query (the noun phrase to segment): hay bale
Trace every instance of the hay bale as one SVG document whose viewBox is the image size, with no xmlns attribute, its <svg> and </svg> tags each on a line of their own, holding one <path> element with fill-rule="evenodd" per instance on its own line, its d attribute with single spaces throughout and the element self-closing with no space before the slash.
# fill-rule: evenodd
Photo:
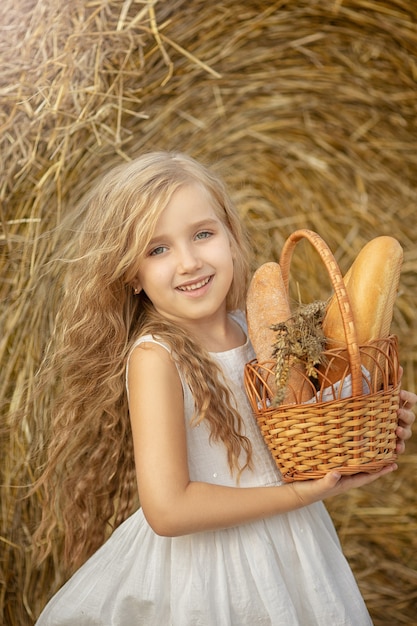
<svg viewBox="0 0 417 626">
<path fill-rule="evenodd" d="M 417 5 L 401 0 L 372 2 L 357 0 L 310 0 L 275 2 L 223 0 L 215 5 L 199 0 L 142 3 L 131 0 L 77 0 L 60 6 L 53 0 L 3 0 L 0 7 L 0 128 L 1 275 L 0 398 L 6 428 L 9 409 L 26 404 L 25 384 L 32 386 L 39 357 L 52 322 L 44 310 L 49 291 L 32 291 L 41 266 L 51 253 L 53 239 L 29 240 L 55 226 L 101 172 L 148 149 L 163 148 L 186 151 L 219 169 L 231 189 L 253 240 L 254 266 L 278 257 L 285 237 L 296 228 L 305 227 L 318 231 L 332 248 L 345 271 L 364 243 L 378 234 L 393 234 L 404 246 L 405 260 L 393 329 L 399 334 L 406 386 L 416 389 L 417 343 L 417 268 L 415 220 L 417 165 L 416 141 L 417 137 Z M 330 504 L 345 547 L 377 624 L 409 623 L 417 610 L 410 588 L 417 570 L 415 495 L 411 478 L 416 468 L 415 444 L 411 444 L 396 477 Z M 39 517 L 39 501 L 20 501 L 21 487 L 31 482 L 35 470 L 26 457 L 34 431 L 46 427 L 47 412 L 28 418 L 19 430 L 3 429 L 0 441 L 3 462 L 0 539 L 2 544 L 0 602 L 4 624 L 28 625 L 66 574 L 60 566 L 59 543 L 51 560 L 38 572 L 32 570 L 30 532 Z M 303 300 L 319 298 L 329 287 L 309 248 L 298 251 L 294 266 Z"/>
</svg>

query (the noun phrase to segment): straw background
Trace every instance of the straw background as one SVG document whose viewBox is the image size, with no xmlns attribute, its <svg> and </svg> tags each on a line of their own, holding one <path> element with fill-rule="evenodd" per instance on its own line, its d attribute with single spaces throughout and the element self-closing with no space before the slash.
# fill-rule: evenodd
<svg viewBox="0 0 417 626">
<path fill-rule="evenodd" d="M 32 438 L 46 426 L 47 414 L 29 416 L 19 428 L 7 429 L 9 410 L 26 405 L 25 384 L 32 385 L 39 356 L 52 324 L 47 301 L 53 284 L 33 289 L 42 264 L 51 254 L 53 238 L 30 243 L 35 236 L 53 227 L 99 175 L 113 164 L 157 148 L 182 150 L 217 168 L 227 182 L 253 240 L 254 267 L 267 260 L 277 260 L 285 238 L 296 228 L 313 228 L 328 242 L 344 272 L 367 240 L 382 233 L 396 236 L 404 247 L 404 265 L 392 329 L 399 335 L 405 387 L 416 391 L 417 341 L 417 205 L 417 4 L 409 0 L 326 0 L 252 1 L 223 0 L 213 3 L 202 0 L 2 0 L 0 4 L 0 320 L 0 406 L 2 410 L 0 532 L 0 621 L 6 625 L 30 626 L 50 595 L 68 574 L 60 565 L 59 540 L 53 557 L 38 571 L 32 566 L 30 533 L 39 518 L 40 500 L 21 500 L 36 471 L 27 456 Z M 412 439 L 396 473 L 367 488 L 327 503 L 376 626 L 417 625 L 417 444 Z M 329 283 L 313 252 L 301 244 L 294 260 L 295 281 L 305 302 L 329 295 Z"/>
</svg>

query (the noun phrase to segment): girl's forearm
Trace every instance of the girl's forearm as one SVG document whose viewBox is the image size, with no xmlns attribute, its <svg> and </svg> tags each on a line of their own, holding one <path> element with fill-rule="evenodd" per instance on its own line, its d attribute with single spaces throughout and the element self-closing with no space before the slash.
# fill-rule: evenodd
<svg viewBox="0 0 417 626">
<path fill-rule="evenodd" d="M 190 482 L 182 493 L 175 496 L 171 502 L 166 501 L 155 506 L 144 507 L 144 513 L 154 531 L 158 534 L 166 536 L 178 536 L 201 531 L 215 530 L 226 528 L 300 508 L 310 502 L 304 501 L 297 487 L 293 483 L 280 486 L 245 488 L 228 487 L 199 482 Z M 315 501 L 313 496 L 311 502 Z"/>
<path fill-rule="evenodd" d="M 320 479 L 290 483 L 279 486 L 246 488 L 228 487 L 199 482 L 188 482 L 183 488 L 174 492 L 162 489 L 157 495 L 152 495 L 143 505 L 144 513 L 154 531 L 158 534 L 168 536 L 178 536 L 202 531 L 215 530 L 230 527 L 298 509 L 323 499 L 344 493 L 353 488 L 361 487 L 370 484 L 383 476 L 396 470 L 398 466 L 394 463 L 375 473 L 367 474 L 363 473 L 343 476 L 335 470 Z"/>
</svg>

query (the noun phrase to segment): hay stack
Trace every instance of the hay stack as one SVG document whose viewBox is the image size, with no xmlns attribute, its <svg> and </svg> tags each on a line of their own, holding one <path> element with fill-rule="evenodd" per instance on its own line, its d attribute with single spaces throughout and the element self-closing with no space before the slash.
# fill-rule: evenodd
<svg viewBox="0 0 417 626">
<path fill-rule="evenodd" d="M 417 169 L 417 4 L 408 1 L 308 0 L 206 3 L 202 0 L 139 1 L 133 0 L 76 0 L 62 4 L 52 0 L 2 0 L 0 7 L 0 180 L 1 222 L 0 293 L 2 301 L 0 347 L 1 362 L 0 401 L 6 427 L 8 410 L 25 404 L 24 382 L 31 386 L 40 352 L 52 324 L 44 309 L 48 294 L 31 291 L 41 266 L 51 252 L 52 240 L 28 241 L 56 224 L 102 171 L 145 150 L 160 148 L 179 149 L 218 167 L 230 187 L 253 239 L 254 265 L 277 258 L 286 235 L 302 226 L 318 231 L 334 251 L 343 270 L 347 268 L 363 244 L 378 233 L 397 236 L 405 250 L 405 260 L 393 329 L 399 334 L 407 388 L 416 387 L 417 335 L 416 320 L 417 298 L 416 191 Z M 411 443 L 396 475 L 329 505 L 376 625 L 416 623 L 417 521 L 414 476 L 417 466 L 417 447 Z M 39 572 L 32 571 L 30 529 L 38 518 L 40 502 L 19 500 L 36 469 L 29 464 L 26 453 L 35 429 L 42 429 L 48 413 L 33 416 L 18 429 L 2 431 L 0 455 L 2 459 L 0 610 L 5 624 L 30 625 L 47 598 L 67 574 L 60 569 L 59 544 L 54 558 Z M 307 248 L 294 262 L 304 302 L 323 295 L 323 273 Z M 318 270 L 305 279 L 306 262 Z"/>
</svg>

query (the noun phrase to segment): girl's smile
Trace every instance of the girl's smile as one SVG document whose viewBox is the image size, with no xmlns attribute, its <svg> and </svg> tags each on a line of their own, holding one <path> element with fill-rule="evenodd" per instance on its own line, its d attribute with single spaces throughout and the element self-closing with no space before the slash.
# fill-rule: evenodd
<svg viewBox="0 0 417 626">
<path fill-rule="evenodd" d="M 195 295 L 200 295 L 200 291 L 203 288 L 207 285 L 208 285 L 212 278 L 212 276 L 210 276 L 202 280 L 181 285 L 176 288 L 182 291 L 190 293 L 194 292 Z"/>
<path fill-rule="evenodd" d="M 166 318 L 175 321 L 185 327 L 202 330 L 204 323 L 211 325 L 215 321 L 224 325 L 226 318 L 226 297 L 232 283 L 234 269 L 229 232 L 217 214 L 212 201 L 205 189 L 196 183 L 181 188 L 175 192 L 171 200 L 158 219 L 153 236 L 147 248 L 134 283 L 134 287 L 145 292 L 157 310 Z"/>
</svg>

